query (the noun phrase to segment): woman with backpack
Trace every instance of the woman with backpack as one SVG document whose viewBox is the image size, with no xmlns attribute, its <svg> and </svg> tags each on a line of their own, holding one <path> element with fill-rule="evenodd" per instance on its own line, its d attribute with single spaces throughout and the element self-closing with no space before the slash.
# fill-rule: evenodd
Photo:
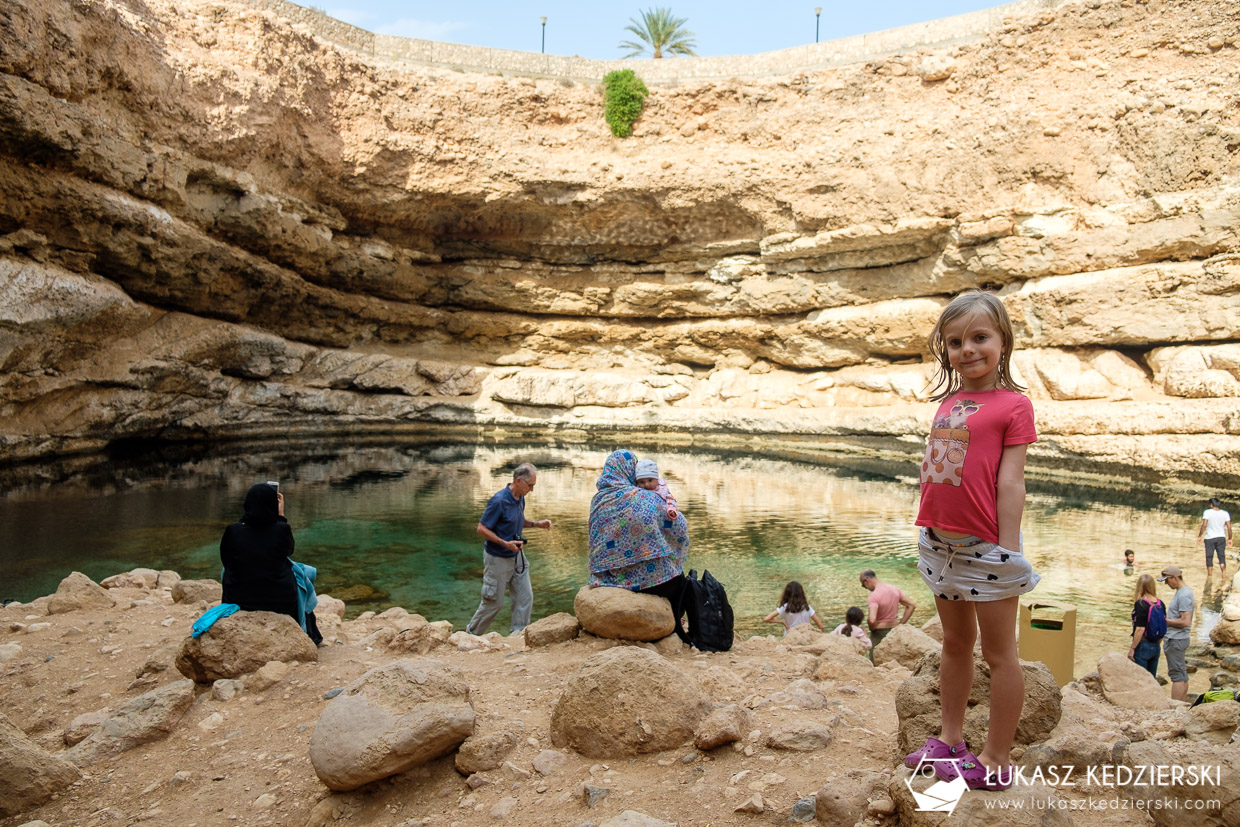
<svg viewBox="0 0 1240 827">
<path fill-rule="evenodd" d="M 1132 613 L 1132 644 L 1128 653 L 1128 658 L 1157 677 L 1157 671 L 1160 655 L 1160 642 L 1166 631 L 1165 608 L 1157 596 L 1155 580 L 1148 574 L 1143 574 L 1138 577 L 1135 592 L 1135 601 Z"/>
</svg>

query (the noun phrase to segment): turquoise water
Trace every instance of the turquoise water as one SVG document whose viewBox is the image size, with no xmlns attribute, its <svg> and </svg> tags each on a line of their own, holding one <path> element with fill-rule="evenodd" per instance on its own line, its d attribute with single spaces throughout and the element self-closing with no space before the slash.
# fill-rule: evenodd
<svg viewBox="0 0 1240 827">
<path fill-rule="evenodd" d="M 319 568 L 319 590 L 345 599 L 351 615 L 395 605 L 463 628 L 477 604 L 483 554 L 475 529 L 484 504 L 523 460 L 540 466 L 539 485 L 527 502 L 527 517 L 554 521 L 553 531 L 527 531 L 536 617 L 572 609 L 573 596 L 586 579 L 588 507 L 602 463 L 613 446 L 395 444 L 357 446 L 305 454 L 305 448 L 234 446 L 235 454 L 183 457 L 169 462 L 147 456 L 96 468 L 84 476 L 50 485 L 11 485 L 0 503 L 0 562 L 5 572 L 0 598 L 26 600 L 52 592 L 61 578 L 75 569 L 97 579 L 139 566 L 175 570 L 188 578 L 219 577 L 218 540 L 224 525 L 239 517 L 245 491 L 254 481 L 279 478 L 300 559 Z M 760 623 L 789 579 L 799 579 L 829 629 L 841 621 L 849 605 L 866 606 L 857 575 L 867 567 L 907 592 L 919 605 L 914 622 L 928 620 L 934 604 L 915 571 L 916 468 L 844 467 L 817 462 L 678 448 L 637 452 L 657 459 L 690 524 L 690 566 L 710 570 L 727 586 L 741 633 L 779 633 L 779 627 Z M 1203 606 L 1193 635 L 1201 639 L 1216 620 L 1222 589 L 1206 590 L 1201 548 L 1194 543 L 1200 508 L 1143 502 L 1139 490 L 1122 494 L 1057 490 L 1031 483 L 1024 524 L 1026 551 L 1044 580 L 1031 596 L 1078 606 L 1077 674 L 1091 671 L 1102 651 L 1120 648 L 1127 634 L 1133 579 L 1119 564 L 1124 547 L 1137 550 L 1138 570 L 1154 572 L 1172 561 L 1182 567 Z M 507 606 L 492 628 L 507 633 Z"/>
</svg>

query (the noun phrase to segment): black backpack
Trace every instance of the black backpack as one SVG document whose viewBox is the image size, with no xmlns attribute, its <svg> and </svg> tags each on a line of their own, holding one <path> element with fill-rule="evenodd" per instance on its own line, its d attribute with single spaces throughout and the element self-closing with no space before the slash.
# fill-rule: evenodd
<svg viewBox="0 0 1240 827">
<path fill-rule="evenodd" d="M 691 645 L 702 651 L 716 652 L 729 650 L 732 646 L 734 616 L 724 588 L 708 571 L 704 571 L 700 582 L 694 569 L 686 575 L 684 605 L 689 625 L 688 635 Z"/>
</svg>

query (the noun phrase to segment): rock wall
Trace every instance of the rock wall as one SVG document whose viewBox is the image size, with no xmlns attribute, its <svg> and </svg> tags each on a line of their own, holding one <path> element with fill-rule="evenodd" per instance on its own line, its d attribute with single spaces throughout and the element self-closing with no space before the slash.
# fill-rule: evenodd
<svg viewBox="0 0 1240 827">
<path fill-rule="evenodd" d="M 913 457 L 927 426 L 925 337 L 943 303 L 965 286 L 998 288 L 1017 326 L 1016 366 L 1035 400 L 1042 440 L 1032 449 L 1035 465 L 1240 476 L 1240 85 L 1235 14 L 1206 0 L 1069 4 L 1013 20 L 980 42 L 759 82 L 713 82 L 654 89 L 632 139 L 614 140 L 602 120 L 599 89 L 563 81 L 502 78 L 386 63 L 374 64 L 246 4 L 0 2 L 0 462 L 95 450 L 117 439 L 203 439 L 264 434 L 393 431 L 435 427 L 541 432 L 682 431 L 745 439 L 775 434 Z"/>
</svg>

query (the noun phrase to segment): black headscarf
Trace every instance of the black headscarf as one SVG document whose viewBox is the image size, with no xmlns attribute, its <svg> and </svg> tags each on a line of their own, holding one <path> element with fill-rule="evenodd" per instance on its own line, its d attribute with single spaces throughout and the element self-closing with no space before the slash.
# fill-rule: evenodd
<svg viewBox="0 0 1240 827">
<path fill-rule="evenodd" d="M 254 527 L 261 527 L 269 525 L 279 520 L 277 490 L 272 486 L 266 483 L 261 483 L 251 486 L 244 501 L 244 516 L 241 522 Z"/>
</svg>

